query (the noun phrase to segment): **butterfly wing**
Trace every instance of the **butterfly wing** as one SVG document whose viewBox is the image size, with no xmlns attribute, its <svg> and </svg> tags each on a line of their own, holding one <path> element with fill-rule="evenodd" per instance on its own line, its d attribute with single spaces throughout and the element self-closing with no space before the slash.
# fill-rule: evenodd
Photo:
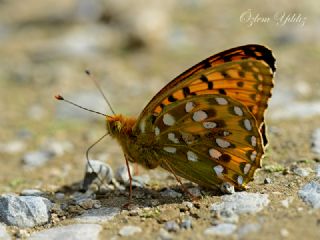
<svg viewBox="0 0 320 240">
<path fill-rule="evenodd" d="M 227 50 L 212 56 L 192 67 L 174 79 L 157 94 L 149 103 L 145 108 L 139 118 L 138 122 L 142 121 L 142 118 L 149 114 L 157 115 L 162 111 L 165 106 L 169 105 L 178 100 L 198 95 L 207 94 L 220 94 L 232 97 L 247 106 L 250 112 L 252 112 L 259 126 L 264 122 L 264 113 L 267 106 L 267 102 L 271 95 L 271 90 L 273 87 L 273 78 L 275 71 L 275 60 L 270 49 L 260 45 L 246 45 Z"/>
<path fill-rule="evenodd" d="M 190 180 L 203 186 L 214 188 L 219 187 L 222 182 L 230 182 L 241 190 L 251 180 L 256 169 L 260 167 L 260 160 L 263 154 L 263 145 L 261 140 L 261 136 L 253 116 L 243 104 L 229 97 L 219 95 L 212 94 L 196 96 L 188 99 L 179 100 L 165 107 L 161 113 L 155 118 L 150 117 L 144 130 L 149 133 L 152 131 L 156 139 L 156 144 L 152 146 L 151 151 L 156 151 L 158 156 L 161 156 L 161 166 L 169 171 L 174 171 L 175 174 Z"/>
<path fill-rule="evenodd" d="M 260 45 L 247 45 L 228 50 L 210 57 L 199 63 L 176 78 L 161 90 L 149 103 L 142 112 L 133 128 L 133 133 L 139 137 L 137 141 L 148 139 L 152 140 L 150 149 L 160 160 L 162 167 L 192 181 L 208 187 L 217 187 L 224 181 L 232 183 L 238 188 L 242 188 L 251 180 L 256 169 L 260 167 L 260 162 L 264 152 L 262 140 L 264 136 L 264 114 L 273 84 L 273 77 L 275 70 L 275 60 L 270 50 Z"/>
</svg>

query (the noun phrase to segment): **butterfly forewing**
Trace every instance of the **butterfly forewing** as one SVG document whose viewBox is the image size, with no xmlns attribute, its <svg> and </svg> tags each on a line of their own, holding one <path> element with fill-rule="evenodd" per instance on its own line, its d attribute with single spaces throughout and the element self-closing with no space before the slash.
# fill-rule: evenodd
<svg viewBox="0 0 320 240">
<path fill-rule="evenodd" d="M 265 63 L 253 60 L 242 60 L 244 61 L 230 62 L 217 67 L 208 69 L 199 74 L 194 75 L 169 91 L 168 94 L 154 110 L 154 114 L 156 115 L 161 112 L 163 107 L 171 104 L 172 102 L 197 95 L 210 94 L 219 94 L 229 96 L 241 102 L 248 107 L 255 117 L 259 126 L 263 120 L 263 115 L 264 111 L 267 106 L 267 102 L 271 94 L 271 90 L 273 86 L 272 81 L 272 74 L 269 67 Z"/>
<path fill-rule="evenodd" d="M 146 131 L 153 131 L 157 140 L 157 147 L 156 151 L 161 152 L 162 160 L 161 166 L 169 171 L 174 170 L 175 174 L 179 175 L 192 181 L 208 187 L 218 187 L 220 183 L 225 181 L 230 182 L 239 188 L 243 188 L 247 182 L 251 180 L 254 172 L 256 168 L 260 167 L 260 159 L 263 153 L 263 149 L 261 141 L 261 137 L 252 114 L 240 103 L 225 96 L 209 94 L 211 95 L 202 95 L 178 101 L 164 108 L 162 112 L 157 117 L 152 125 L 148 125 Z"/>
<path fill-rule="evenodd" d="M 267 107 L 267 101 L 271 94 L 271 90 L 273 86 L 273 77 L 275 70 L 275 60 L 270 50 L 264 46 L 258 45 L 247 45 L 231 49 L 212 56 L 192 67 L 174 79 L 155 96 L 146 107 L 140 117 L 144 116 L 148 113 L 152 112 L 156 114 L 162 111 L 163 107 L 183 98 L 195 95 L 208 94 L 220 94 L 230 96 L 246 105 L 256 118 L 258 125 L 261 125 L 264 119 L 264 112 Z"/>
</svg>

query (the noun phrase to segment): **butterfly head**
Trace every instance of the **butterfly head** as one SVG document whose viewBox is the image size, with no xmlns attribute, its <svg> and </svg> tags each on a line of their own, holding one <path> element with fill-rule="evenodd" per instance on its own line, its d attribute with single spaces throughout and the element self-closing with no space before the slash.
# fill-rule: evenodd
<svg viewBox="0 0 320 240">
<path fill-rule="evenodd" d="M 121 115 L 114 115 L 112 116 L 106 116 L 106 127 L 109 134 L 116 137 L 122 135 L 127 135 L 132 132 L 132 128 L 136 120 L 132 118 L 127 118 Z"/>
</svg>

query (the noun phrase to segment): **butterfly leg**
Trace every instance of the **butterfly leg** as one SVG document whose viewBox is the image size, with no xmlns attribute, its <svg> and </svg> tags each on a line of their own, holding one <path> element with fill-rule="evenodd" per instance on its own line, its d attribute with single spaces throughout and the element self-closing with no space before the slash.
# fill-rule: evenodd
<svg viewBox="0 0 320 240">
<path fill-rule="evenodd" d="M 182 190 L 189 195 L 189 196 L 192 200 L 193 201 L 197 201 L 199 198 L 193 195 L 182 183 L 180 179 L 175 173 L 168 162 L 164 159 L 163 160 L 164 164 L 167 166 L 170 171 L 174 176 L 181 186 Z"/>
<path fill-rule="evenodd" d="M 132 198 L 132 178 L 129 165 L 128 157 L 129 156 L 125 155 L 126 164 L 129 178 L 129 202 L 131 202 Z"/>
<path fill-rule="evenodd" d="M 123 209 L 128 209 L 130 205 L 132 202 L 132 178 L 129 166 L 129 162 L 128 160 L 129 156 L 125 155 L 124 154 L 126 163 L 129 179 L 129 191 L 128 202 L 123 205 L 122 208 Z"/>
</svg>

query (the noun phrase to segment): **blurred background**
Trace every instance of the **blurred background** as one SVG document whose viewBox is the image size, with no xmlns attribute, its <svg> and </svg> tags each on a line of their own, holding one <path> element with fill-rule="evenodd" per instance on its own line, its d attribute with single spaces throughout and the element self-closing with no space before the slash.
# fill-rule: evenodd
<svg viewBox="0 0 320 240">
<path fill-rule="evenodd" d="M 53 96 L 59 93 L 83 106 L 106 113 L 111 113 L 92 81 L 83 73 L 86 69 L 90 70 L 98 81 L 117 113 L 137 116 L 148 102 L 163 86 L 180 73 L 208 56 L 229 48 L 251 43 L 266 45 L 272 49 L 277 60 L 277 70 L 274 93 L 267 115 L 267 120 L 275 130 L 278 123 L 290 129 L 304 123 L 305 119 L 313 119 L 312 124 L 319 126 L 319 122 L 315 120 L 320 113 L 320 87 L 319 74 L 320 52 L 320 13 L 319 2 L 315 0 L 303 1 L 280 1 L 276 0 L 261 2 L 249 0 L 244 1 L 176 0 L 153 1 L 141 0 L 132 1 L 102 0 L 30 0 L 26 1 L 12 0 L 0 0 L 0 130 L 0 192 L 17 191 L 30 186 L 49 189 L 55 189 L 58 185 L 71 183 L 83 177 L 85 160 L 84 155 L 86 148 L 106 132 L 104 118 L 86 112 L 55 100 Z M 114 141 L 106 139 L 92 151 L 92 157 L 117 165 L 124 163 L 121 150 Z M 304 157 L 306 153 L 298 151 L 298 157 Z M 291 125 L 282 124 L 290 121 Z"/>
</svg>

